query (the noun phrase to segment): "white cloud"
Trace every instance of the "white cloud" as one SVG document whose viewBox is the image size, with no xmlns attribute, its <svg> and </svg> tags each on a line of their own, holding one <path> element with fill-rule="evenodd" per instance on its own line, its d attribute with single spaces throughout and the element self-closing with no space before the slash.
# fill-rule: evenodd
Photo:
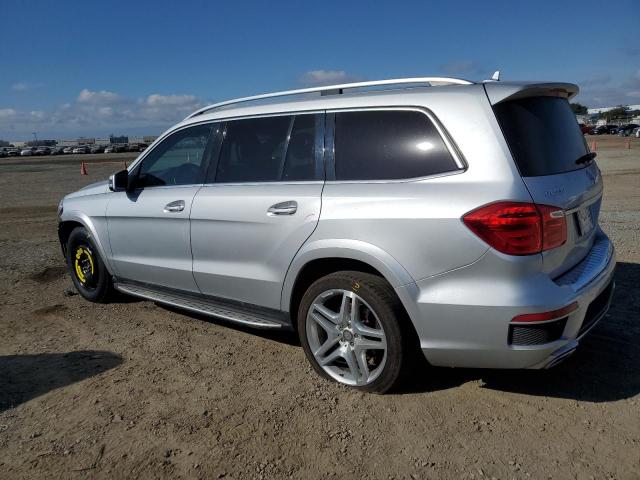
<svg viewBox="0 0 640 480">
<path fill-rule="evenodd" d="M 113 115 L 113 108 L 111 107 L 99 107 L 98 110 L 99 115 L 108 117 Z"/>
<path fill-rule="evenodd" d="M 17 83 L 16 83 L 11 86 L 11 90 L 15 92 L 26 92 L 44 86 L 42 83 L 35 83 L 19 82 Z"/>
<path fill-rule="evenodd" d="M 337 84 L 352 82 L 357 81 L 358 77 L 349 74 L 343 70 L 325 70 L 322 69 L 316 70 L 309 71 L 303 74 L 300 79 L 301 83 L 314 86 Z"/>
<path fill-rule="evenodd" d="M 0 109 L 0 119 L 4 119 L 8 118 L 13 117 L 15 116 L 17 112 L 13 109 L 9 108 L 3 108 L 5 109 Z"/>
<path fill-rule="evenodd" d="M 10 138 L 16 140 L 29 135 L 36 130 L 52 137 L 70 135 L 103 135 L 116 131 L 125 133 L 134 130 L 152 133 L 157 133 L 185 118 L 190 113 L 205 105 L 204 101 L 194 95 L 180 94 L 161 95 L 156 94 L 134 99 L 107 90 L 95 91 L 85 88 L 80 91 L 74 102 L 64 103 L 48 111 L 21 111 L 10 108 L 0 108 L 0 138 Z"/>
<path fill-rule="evenodd" d="M 198 103 L 198 99 L 193 95 L 167 95 L 167 96 L 156 94 L 152 94 L 147 97 L 145 103 L 151 107 L 174 106 L 191 106 Z"/>
<path fill-rule="evenodd" d="M 581 89 L 579 94 L 573 101 L 583 104 L 591 108 L 607 107 L 621 105 L 637 104 L 640 97 L 640 68 L 630 75 L 616 82 L 608 75 L 600 75 L 586 79 L 578 83 Z"/>
<path fill-rule="evenodd" d="M 85 88 L 78 94 L 77 101 L 81 103 L 91 103 L 95 104 L 112 103 L 120 101 L 121 97 L 115 93 L 103 90 L 99 91 L 91 91 Z"/>
<path fill-rule="evenodd" d="M 29 87 L 26 83 L 20 82 L 13 85 L 12 84 L 11 90 L 18 92 L 23 92 L 28 90 L 30 88 Z"/>
</svg>

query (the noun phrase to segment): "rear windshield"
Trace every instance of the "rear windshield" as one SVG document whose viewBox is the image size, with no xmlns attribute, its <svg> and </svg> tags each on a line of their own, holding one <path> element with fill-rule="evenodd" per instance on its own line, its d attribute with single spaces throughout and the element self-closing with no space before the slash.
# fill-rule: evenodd
<svg viewBox="0 0 640 480">
<path fill-rule="evenodd" d="M 585 164 L 575 164 L 577 160 L 588 152 L 585 140 L 567 100 L 559 97 L 528 97 L 495 105 L 494 110 L 504 135 L 521 174 L 524 177 L 549 175 L 562 173 L 583 168 Z"/>
</svg>

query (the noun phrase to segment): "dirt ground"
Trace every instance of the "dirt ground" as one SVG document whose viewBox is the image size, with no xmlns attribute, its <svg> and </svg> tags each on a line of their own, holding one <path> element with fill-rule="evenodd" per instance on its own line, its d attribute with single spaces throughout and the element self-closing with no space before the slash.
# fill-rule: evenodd
<svg viewBox="0 0 640 480">
<path fill-rule="evenodd" d="M 295 337 L 284 334 L 265 334 L 135 300 L 96 306 L 64 291 L 70 285 L 56 236 L 56 205 L 64 194 L 110 174 L 132 158 L 125 155 L 86 155 L 89 176 L 79 176 L 80 156 L 0 160 L 0 478 L 343 478 L 595 478 L 638 479 L 640 473 L 640 142 L 631 138 L 631 150 L 625 149 L 627 139 L 604 136 L 595 138 L 606 189 L 600 223 L 615 242 L 618 257 L 617 286 L 612 309 L 572 358 L 552 371 L 501 371 L 416 368 L 416 380 L 399 393 L 383 396 L 361 394 L 320 379 L 312 372 Z"/>
</svg>

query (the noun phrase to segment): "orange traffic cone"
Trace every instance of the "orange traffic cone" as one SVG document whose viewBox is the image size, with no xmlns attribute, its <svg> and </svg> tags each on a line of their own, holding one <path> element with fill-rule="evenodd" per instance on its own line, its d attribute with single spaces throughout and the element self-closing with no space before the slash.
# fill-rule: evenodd
<svg viewBox="0 0 640 480">
<path fill-rule="evenodd" d="M 592 141 L 591 146 L 591 151 L 594 152 L 597 150 L 597 143 L 594 139 L 594 141 Z"/>
<path fill-rule="evenodd" d="M 86 162 L 82 162 L 80 171 L 81 175 L 88 175 L 87 169 L 85 163 Z"/>
</svg>

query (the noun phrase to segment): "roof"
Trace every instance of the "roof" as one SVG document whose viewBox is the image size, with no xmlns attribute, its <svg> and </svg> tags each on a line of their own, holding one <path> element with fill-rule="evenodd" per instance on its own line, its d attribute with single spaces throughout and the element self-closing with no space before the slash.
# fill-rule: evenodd
<svg viewBox="0 0 640 480">
<path fill-rule="evenodd" d="M 554 82 L 516 82 L 488 81 L 476 83 L 467 80 L 438 77 L 421 77 L 352 83 L 270 93 L 230 100 L 210 105 L 196 111 L 183 120 L 181 125 L 210 120 L 237 117 L 343 108 L 359 108 L 365 106 L 388 106 L 421 105 L 424 100 L 424 95 L 447 95 L 468 94 L 474 91 L 479 94 L 488 96 L 492 104 L 519 97 L 546 94 L 562 95 L 571 98 L 577 94 L 578 88 L 575 84 Z"/>
</svg>

